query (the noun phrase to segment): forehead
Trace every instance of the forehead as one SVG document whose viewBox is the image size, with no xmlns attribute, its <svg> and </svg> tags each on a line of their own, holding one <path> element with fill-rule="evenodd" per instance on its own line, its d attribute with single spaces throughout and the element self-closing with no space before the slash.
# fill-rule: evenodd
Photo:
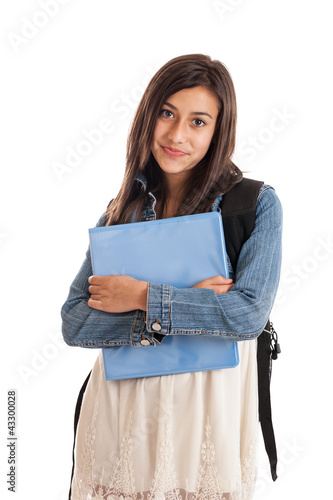
<svg viewBox="0 0 333 500">
<path fill-rule="evenodd" d="M 175 106 L 177 109 L 191 112 L 196 111 L 196 112 L 203 111 L 210 112 L 217 116 L 219 109 L 219 102 L 217 98 L 211 91 L 206 88 L 202 86 L 184 89 L 183 89 L 172 95 L 165 100 L 166 104 L 168 102 Z"/>
</svg>

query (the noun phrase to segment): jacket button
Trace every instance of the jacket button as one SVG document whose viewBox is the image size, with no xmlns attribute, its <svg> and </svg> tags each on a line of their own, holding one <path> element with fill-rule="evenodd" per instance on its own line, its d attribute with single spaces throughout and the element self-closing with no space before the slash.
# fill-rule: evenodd
<svg viewBox="0 0 333 500">
<path fill-rule="evenodd" d="M 150 345 L 150 342 L 146 339 L 141 340 L 141 345 L 146 346 Z"/>
<path fill-rule="evenodd" d="M 155 331 L 160 331 L 162 327 L 161 326 L 159 323 L 156 322 L 152 324 L 152 329 Z"/>
</svg>

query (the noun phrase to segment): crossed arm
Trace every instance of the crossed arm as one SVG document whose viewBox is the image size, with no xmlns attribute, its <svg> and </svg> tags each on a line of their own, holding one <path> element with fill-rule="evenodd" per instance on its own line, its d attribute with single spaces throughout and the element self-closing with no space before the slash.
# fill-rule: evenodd
<svg viewBox="0 0 333 500">
<path fill-rule="evenodd" d="M 114 275 L 112 276 L 90 276 L 88 280 L 89 284 L 89 291 L 91 295 L 88 304 L 91 308 L 111 313 L 119 313 L 126 312 L 138 309 L 146 311 L 148 282 L 138 280 L 129 276 L 121 275 Z M 215 276 L 202 281 L 191 288 L 201 288 L 214 289 L 215 293 L 219 294 L 226 293 L 234 286 L 232 279 L 228 279 L 221 276 Z"/>
<path fill-rule="evenodd" d="M 69 345 L 95 348 L 127 344 L 140 345 L 141 335 L 149 336 L 154 334 L 153 325 L 157 317 L 161 327 L 160 334 L 195 334 L 216 335 L 237 340 L 244 340 L 254 338 L 262 331 L 272 308 L 278 285 L 281 260 L 281 244 L 282 212 L 280 202 L 271 188 L 266 188 L 258 198 L 256 223 L 253 232 L 242 248 L 235 273 L 235 283 L 220 276 L 210 277 L 202 281 L 193 287 L 180 289 L 169 285 L 136 280 L 128 276 L 93 276 L 89 249 L 79 272 L 71 285 L 68 297 L 62 308 L 63 325 L 62 330 L 65 341 Z M 97 225 L 103 225 L 102 217 Z"/>
</svg>

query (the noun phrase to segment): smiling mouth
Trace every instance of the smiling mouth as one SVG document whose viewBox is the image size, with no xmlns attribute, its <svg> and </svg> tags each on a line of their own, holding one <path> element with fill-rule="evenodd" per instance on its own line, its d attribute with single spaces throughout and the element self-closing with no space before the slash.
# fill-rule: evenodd
<svg viewBox="0 0 333 500">
<path fill-rule="evenodd" d="M 173 152 L 178 152 L 186 154 L 187 153 L 185 153 L 182 151 L 176 148 L 168 147 L 164 147 L 172 151 Z"/>
<path fill-rule="evenodd" d="M 188 154 L 178 149 L 170 147 L 162 146 L 163 149 L 168 156 L 175 157 L 179 157 Z"/>
</svg>

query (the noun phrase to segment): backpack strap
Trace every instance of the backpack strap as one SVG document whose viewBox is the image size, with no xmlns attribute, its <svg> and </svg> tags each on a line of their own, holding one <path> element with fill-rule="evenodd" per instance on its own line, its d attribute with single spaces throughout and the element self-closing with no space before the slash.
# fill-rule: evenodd
<svg viewBox="0 0 333 500">
<path fill-rule="evenodd" d="M 75 447 L 77 428 L 81 409 L 83 397 L 92 371 L 90 371 L 81 388 L 78 397 L 75 410 L 74 421 L 74 440 L 73 445 L 72 460 L 73 466 L 72 464 L 72 469 L 70 485 L 69 495 L 68 499 L 71 500 L 72 498 L 72 492 L 71 490 L 72 486 L 72 482 L 74 474 L 75 464 Z"/>
<path fill-rule="evenodd" d="M 230 190 L 223 195 L 221 205 L 221 211 L 225 236 L 227 252 L 234 270 L 236 269 L 239 255 L 242 247 L 245 242 L 250 236 L 254 228 L 256 212 L 256 205 L 258 194 L 263 182 L 244 178 Z"/>
<path fill-rule="evenodd" d="M 256 204 L 259 192 L 263 182 L 245 178 L 238 183 L 232 189 L 223 195 L 221 206 L 221 211 L 227 252 L 234 270 L 236 270 L 239 255 L 242 247 L 245 242 L 250 236 L 255 226 L 256 210 Z M 257 342 L 258 395 L 259 413 L 259 419 L 261 427 L 266 451 L 269 459 L 272 478 L 275 481 L 277 477 L 276 471 L 277 461 L 277 453 L 271 412 L 270 389 L 270 385 L 272 362 L 272 353 L 275 353 L 274 360 L 277 356 L 279 347 L 275 341 L 275 348 L 272 348 L 272 343 L 275 339 L 276 334 L 269 319 L 263 331 L 258 337 Z"/>
<path fill-rule="evenodd" d="M 258 380 L 258 392 L 259 418 L 266 451 L 270 463 L 271 475 L 274 482 L 277 478 L 276 468 L 277 466 L 277 454 L 275 438 L 272 420 L 270 390 L 270 386 L 272 363 L 272 349 L 271 347 L 272 335 L 271 331 L 273 327 L 269 319 L 263 331 L 259 336 L 257 340 L 257 358 Z"/>
</svg>

